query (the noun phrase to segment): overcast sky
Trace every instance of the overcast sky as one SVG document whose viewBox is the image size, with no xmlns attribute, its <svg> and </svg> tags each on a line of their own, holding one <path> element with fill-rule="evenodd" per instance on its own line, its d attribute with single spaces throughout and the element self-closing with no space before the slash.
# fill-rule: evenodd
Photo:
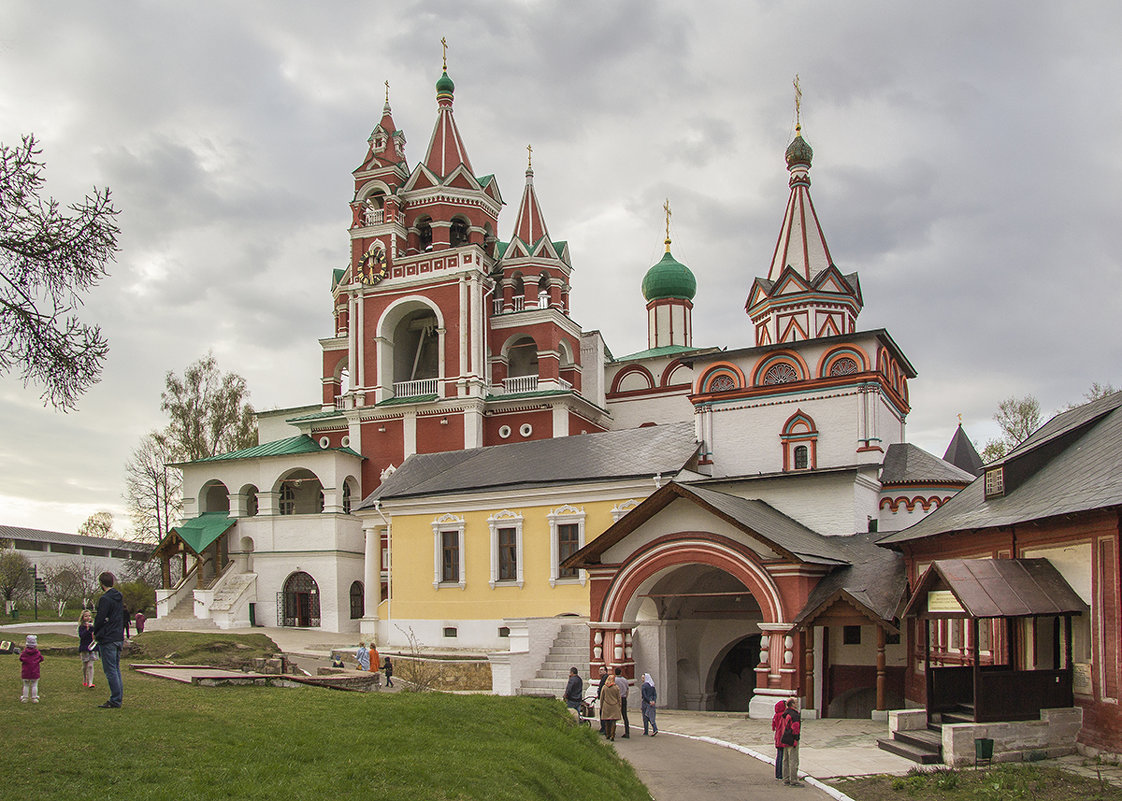
<svg viewBox="0 0 1122 801">
<path fill-rule="evenodd" d="M 352 172 L 362 160 L 389 81 L 394 118 L 406 135 L 410 167 L 423 156 L 435 118 L 442 36 L 448 37 L 456 119 L 477 173 L 495 173 L 509 206 L 500 219 L 500 236 L 510 237 L 530 142 L 534 149 L 535 184 L 552 237 L 570 242 L 573 264 L 572 315 L 586 329 L 600 329 L 616 355 L 647 347 L 641 277 L 662 255 L 664 197 L 673 203 L 673 253 L 696 274 L 694 343 L 742 348 L 753 343 L 743 303 L 754 277 L 767 272 L 788 191 L 783 153 L 794 131 L 793 76 L 802 76 L 804 134 L 815 150 L 812 194 L 834 259 L 843 272 L 859 272 L 865 303 L 860 329 L 887 328 L 920 373 L 911 386 L 910 440 L 941 457 L 960 415 L 979 448 L 998 432 L 990 416 L 1003 397 L 1033 393 L 1048 416 L 1099 381 L 1121 386 L 1122 212 L 1122 121 L 1117 84 L 1122 72 L 1122 4 L 993 2 L 705 2 L 570 0 L 563 2 L 21 2 L 2 0 L 0 21 L 0 141 L 10 145 L 33 132 L 43 148 L 49 193 L 68 204 L 96 186 L 111 187 L 123 236 L 112 275 L 89 296 L 82 317 L 101 324 L 112 346 L 103 378 L 69 415 L 49 410 L 13 375 L 0 380 L 0 523 L 72 532 L 94 510 L 112 510 L 124 532 L 123 466 L 141 436 L 165 423 L 159 407 L 164 377 L 213 350 L 222 368 L 245 375 L 258 410 L 319 401 L 319 338 L 332 335 L 330 277 L 347 262 Z"/>
</svg>

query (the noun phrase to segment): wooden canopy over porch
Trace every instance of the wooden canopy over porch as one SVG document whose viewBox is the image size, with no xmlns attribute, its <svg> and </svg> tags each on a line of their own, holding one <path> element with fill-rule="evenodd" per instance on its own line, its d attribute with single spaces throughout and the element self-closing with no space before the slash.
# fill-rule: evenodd
<svg viewBox="0 0 1122 801">
<path fill-rule="evenodd" d="M 929 719 L 934 715 L 954 714 L 972 717 L 974 723 L 1038 719 L 1041 709 L 1073 706 L 1072 616 L 1084 613 L 1086 605 L 1047 559 L 957 559 L 934 561 L 921 578 L 901 617 L 919 619 L 923 624 L 926 686 L 926 707 Z M 1064 664 L 1053 669 L 1023 669 L 1018 659 L 1019 643 L 1017 620 L 1040 617 L 1062 617 L 1065 623 Z M 971 641 L 968 665 L 931 667 L 931 621 L 961 619 L 969 622 Z M 978 620 L 1003 620 L 1005 635 L 1004 663 L 1000 663 L 996 648 L 993 653 L 993 664 L 982 665 Z"/>
<path fill-rule="evenodd" d="M 196 565 L 199 569 L 198 588 L 204 588 L 221 574 L 229 562 L 227 531 L 236 524 L 236 519 L 230 518 L 226 512 L 203 514 L 171 529 L 153 552 L 152 558 L 159 558 L 161 563 L 161 577 L 164 590 L 172 588 L 171 565 L 173 558 L 182 558 L 182 575 L 184 579 Z M 188 554 L 195 556 L 195 566 L 188 568 Z"/>
</svg>

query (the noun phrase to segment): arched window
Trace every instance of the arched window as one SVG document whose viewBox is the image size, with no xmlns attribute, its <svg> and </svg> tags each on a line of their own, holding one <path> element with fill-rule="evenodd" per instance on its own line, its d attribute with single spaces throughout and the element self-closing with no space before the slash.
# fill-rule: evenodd
<svg viewBox="0 0 1122 801">
<path fill-rule="evenodd" d="M 833 362 L 829 372 L 830 376 L 837 376 L 852 375 L 859 372 L 858 364 L 855 360 L 849 357 L 842 357 Z"/>
<path fill-rule="evenodd" d="M 295 512 L 295 489 L 289 484 L 285 484 L 281 489 L 279 510 L 281 515 L 293 515 Z"/>
<path fill-rule="evenodd" d="M 350 619 L 357 619 L 364 617 L 364 590 L 362 582 L 355 581 L 351 584 L 349 593 L 350 603 Z"/>
<path fill-rule="evenodd" d="M 457 218 L 452 221 L 449 234 L 451 247 L 458 247 L 469 243 L 469 225 L 464 219 Z"/>
<path fill-rule="evenodd" d="M 417 223 L 419 243 L 419 249 L 423 252 L 431 251 L 433 244 L 433 234 L 430 220 L 427 218 Z"/>
<path fill-rule="evenodd" d="M 257 488 L 251 485 L 245 489 L 245 510 L 246 516 L 253 517 L 259 513 L 259 504 Z"/>
<path fill-rule="evenodd" d="M 782 429 L 780 438 L 783 451 L 783 467 L 784 471 L 814 469 L 816 465 L 816 450 L 818 433 L 813 418 L 799 410 L 787 420 Z"/>
<path fill-rule="evenodd" d="M 809 451 L 807 445 L 799 445 L 794 448 L 794 469 L 799 470 L 807 469 L 809 465 Z"/>
<path fill-rule="evenodd" d="M 349 483 L 345 482 L 343 487 L 342 500 L 343 510 L 344 514 L 351 514 L 351 489 Z"/>
</svg>

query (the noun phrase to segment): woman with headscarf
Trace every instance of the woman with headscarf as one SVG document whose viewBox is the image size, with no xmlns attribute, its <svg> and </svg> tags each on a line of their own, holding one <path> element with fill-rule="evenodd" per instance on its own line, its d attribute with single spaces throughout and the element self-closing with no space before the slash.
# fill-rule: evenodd
<svg viewBox="0 0 1122 801">
<path fill-rule="evenodd" d="M 775 762 L 775 776 L 778 781 L 783 779 L 782 763 L 783 763 L 784 746 L 780 741 L 782 732 L 781 730 L 782 719 L 786 711 L 786 704 L 784 700 L 780 700 L 775 704 L 772 725 L 777 756 Z"/>
<path fill-rule="evenodd" d="M 616 723 L 621 717 L 621 695 L 619 686 L 615 682 L 615 676 L 609 673 L 605 680 L 604 686 L 601 695 L 601 720 L 605 727 L 605 735 L 609 741 L 614 741 L 615 737 Z"/>
<path fill-rule="evenodd" d="M 651 673 L 644 673 L 642 678 L 641 697 L 642 702 L 641 706 L 644 730 L 644 736 L 648 736 L 648 725 L 652 729 L 650 736 L 656 736 L 658 732 L 656 721 L 656 706 L 657 694 Z"/>
</svg>

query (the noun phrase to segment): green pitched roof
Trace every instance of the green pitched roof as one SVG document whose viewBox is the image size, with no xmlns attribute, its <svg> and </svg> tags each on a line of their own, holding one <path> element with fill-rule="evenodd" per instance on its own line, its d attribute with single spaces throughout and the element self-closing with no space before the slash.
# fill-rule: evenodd
<svg viewBox="0 0 1122 801">
<path fill-rule="evenodd" d="M 220 537 L 223 533 L 235 524 L 236 520 L 229 517 L 227 512 L 210 512 L 189 520 L 178 526 L 172 528 L 168 535 L 176 534 L 193 551 L 198 554 Z"/>
<path fill-rule="evenodd" d="M 258 458 L 268 456 L 278 456 L 297 455 L 316 452 L 324 450 L 313 438 L 304 434 L 263 444 L 254 447 L 204 458 L 188 463 L 193 464 L 208 462 Z M 349 448 L 334 448 L 329 450 L 334 450 L 363 458 L 360 454 Z"/>
<path fill-rule="evenodd" d="M 678 345 L 669 345 L 646 350 L 620 357 L 612 360 L 618 362 L 642 359 L 675 354 L 686 353 L 693 353 L 715 349 L 711 348 L 699 347 L 690 347 Z"/>
</svg>

